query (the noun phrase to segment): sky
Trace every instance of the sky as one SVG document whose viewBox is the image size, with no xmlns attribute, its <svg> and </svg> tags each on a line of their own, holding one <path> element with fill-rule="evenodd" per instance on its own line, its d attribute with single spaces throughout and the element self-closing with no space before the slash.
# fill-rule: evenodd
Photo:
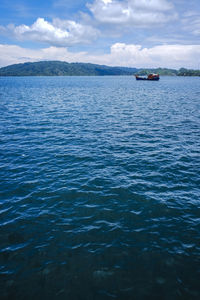
<svg viewBox="0 0 200 300">
<path fill-rule="evenodd" d="M 85 1 L 80 0 L 0 0 L 0 67 L 18 63 L 46 60 L 57 60 L 71 62 L 87 62 L 115 66 L 123 66 L 141 68 L 153 68 L 162 67 L 178 69 L 182 67 L 200 69 L 200 0 L 92 0 Z"/>
</svg>

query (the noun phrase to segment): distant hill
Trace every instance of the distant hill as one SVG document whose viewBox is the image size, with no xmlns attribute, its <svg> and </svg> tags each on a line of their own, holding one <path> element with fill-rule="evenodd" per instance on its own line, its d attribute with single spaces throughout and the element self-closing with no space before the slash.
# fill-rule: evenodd
<svg viewBox="0 0 200 300">
<path fill-rule="evenodd" d="M 142 69 L 138 70 L 137 74 L 140 75 L 146 75 L 150 73 L 157 73 L 161 75 L 162 76 L 196 76 L 200 76 L 200 70 L 195 70 L 182 68 L 178 70 L 173 69 L 161 68 L 158 68 L 154 69 Z"/>
<path fill-rule="evenodd" d="M 58 61 L 39 61 L 41 62 L 27 63 L 11 65 L 6 67 L 0 68 L 0 76 L 94 76 L 117 75 L 131 75 L 137 72 L 137 68 L 116 67 L 112 67 L 106 66 L 87 63 L 70 63 Z"/>
<path fill-rule="evenodd" d="M 188 70 L 183 68 L 179 70 L 163 68 L 151 69 L 142 69 L 123 67 L 113 67 L 88 63 L 70 63 L 58 61 L 41 61 L 31 63 L 29 62 L 20 64 L 16 64 L 1 68 L 0 69 L 0 76 L 96 76 L 119 75 L 133 75 L 137 73 L 139 75 L 146 75 L 150 73 L 159 73 L 162 77 L 162 75 L 175 76 L 200 76 L 200 70 Z"/>
<path fill-rule="evenodd" d="M 178 72 L 178 74 L 176 75 L 181 76 L 200 76 L 200 70 L 196 70 L 181 68 Z"/>
<path fill-rule="evenodd" d="M 157 68 L 155 69 L 142 69 L 137 72 L 138 75 L 147 75 L 151 73 L 157 73 L 163 76 L 176 76 L 178 75 L 178 71 L 174 69 L 161 68 Z"/>
</svg>

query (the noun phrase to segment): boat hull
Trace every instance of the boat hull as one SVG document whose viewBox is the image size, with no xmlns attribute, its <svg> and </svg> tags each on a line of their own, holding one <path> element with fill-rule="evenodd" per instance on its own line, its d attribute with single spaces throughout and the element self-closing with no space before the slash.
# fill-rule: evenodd
<svg viewBox="0 0 200 300">
<path fill-rule="evenodd" d="M 158 78 L 154 78 L 150 79 L 146 78 L 136 77 L 136 80 L 140 80 L 151 81 L 157 81 L 160 79 Z"/>
</svg>

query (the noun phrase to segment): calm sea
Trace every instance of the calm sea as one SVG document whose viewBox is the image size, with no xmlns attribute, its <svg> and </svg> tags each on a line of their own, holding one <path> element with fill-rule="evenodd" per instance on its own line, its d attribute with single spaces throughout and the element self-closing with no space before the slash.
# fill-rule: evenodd
<svg viewBox="0 0 200 300">
<path fill-rule="evenodd" d="M 0 256 L 0 299 L 38 299 L 97 300 L 111 299 L 124 300 L 155 300 L 200 299 L 200 108 L 200 78 L 164 77 L 158 82 L 148 82 L 136 81 L 134 77 L 0 77 Z"/>
</svg>

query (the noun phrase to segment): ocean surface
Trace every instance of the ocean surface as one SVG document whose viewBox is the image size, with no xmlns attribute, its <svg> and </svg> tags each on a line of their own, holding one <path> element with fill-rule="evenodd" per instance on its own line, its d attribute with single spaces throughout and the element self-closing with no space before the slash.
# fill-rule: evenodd
<svg viewBox="0 0 200 300">
<path fill-rule="evenodd" d="M 178 300 L 200 299 L 200 78 L 190 77 L 161 77 L 160 82 L 148 82 L 136 81 L 133 76 L 121 77 L 0 77 L 0 299 L 27 299 L 106 300 L 110 299 L 125 300 Z"/>
</svg>

